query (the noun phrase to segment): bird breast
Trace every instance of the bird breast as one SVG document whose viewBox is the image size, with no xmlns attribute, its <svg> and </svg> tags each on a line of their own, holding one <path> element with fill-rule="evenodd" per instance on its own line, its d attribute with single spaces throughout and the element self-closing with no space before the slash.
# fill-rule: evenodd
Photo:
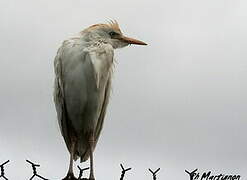
<svg viewBox="0 0 247 180">
<path fill-rule="evenodd" d="M 95 45 L 86 49 L 88 52 L 91 58 L 91 60 L 94 70 L 96 82 L 96 85 L 98 89 L 104 88 L 109 77 L 111 73 L 111 70 L 113 62 L 113 49 L 111 45 L 104 43 L 98 43 L 100 44 L 95 44 Z"/>
</svg>

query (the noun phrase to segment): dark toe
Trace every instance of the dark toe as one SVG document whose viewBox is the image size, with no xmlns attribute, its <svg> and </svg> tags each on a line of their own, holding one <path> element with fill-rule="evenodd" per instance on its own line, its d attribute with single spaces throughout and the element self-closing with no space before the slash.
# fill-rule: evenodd
<svg viewBox="0 0 247 180">
<path fill-rule="evenodd" d="M 61 180 L 77 180 L 77 178 L 75 178 L 74 174 L 70 173 L 68 173 L 66 177 Z"/>
</svg>

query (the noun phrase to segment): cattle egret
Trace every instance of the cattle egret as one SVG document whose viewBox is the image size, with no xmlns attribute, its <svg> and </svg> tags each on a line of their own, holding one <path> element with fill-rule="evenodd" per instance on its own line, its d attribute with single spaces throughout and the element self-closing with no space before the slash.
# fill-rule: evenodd
<svg viewBox="0 0 247 180">
<path fill-rule="evenodd" d="M 107 24 L 96 24 L 89 27 L 82 31 L 77 35 L 64 41 L 58 51 L 54 61 L 55 75 L 55 81 L 54 100 L 56 107 L 57 115 L 61 133 L 63 137 L 70 155 L 70 160 L 68 172 L 65 179 L 75 179 L 73 172 L 73 160 L 76 161 L 79 157 L 82 163 L 90 158 L 90 172 L 89 179 L 94 180 L 93 159 L 93 152 L 102 129 L 110 94 L 114 53 L 114 49 L 121 48 L 131 44 L 143 45 L 147 45 L 146 43 L 123 35 L 116 21 L 112 21 Z"/>
</svg>

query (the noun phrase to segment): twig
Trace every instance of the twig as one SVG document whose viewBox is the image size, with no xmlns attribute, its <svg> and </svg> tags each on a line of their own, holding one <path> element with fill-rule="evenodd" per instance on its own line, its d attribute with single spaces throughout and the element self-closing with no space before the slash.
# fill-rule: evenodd
<svg viewBox="0 0 247 180">
<path fill-rule="evenodd" d="M 5 180 L 9 180 L 5 177 L 4 169 L 4 165 L 10 162 L 9 161 L 8 159 L 7 161 L 0 165 L 1 171 L 0 179 L 1 177 L 4 178 Z"/>
<path fill-rule="evenodd" d="M 77 166 L 80 172 L 79 175 L 78 180 L 87 180 L 87 178 L 82 178 L 82 176 L 84 171 L 89 169 L 89 167 L 81 169 L 79 166 Z"/>
<path fill-rule="evenodd" d="M 38 174 L 37 175 L 36 167 L 40 167 L 40 165 L 36 164 L 35 164 L 32 162 L 28 160 L 25 161 L 29 163 L 32 165 L 33 172 L 33 176 L 29 179 L 31 180 L 36 176 L 44 180 L 50 180 L 43 177 Z"/>
<path fill-rule="evenodd" d="M 149 171 L 152 173 L 153 179 L 154 180 L 156 180 L 156 175 L 159 170 L 161 169 L 159 167 L 156 171 L 152 171 L 149 167 Z"/>
<path fill-rule="evenodd" d="M 125 179 L 124 178 L 124 176 L 127 170 L 128 171 L 132 169 L 130 168 L 124 169 L 123 165 L 121 164 L 120 164 L 122 171 L 120 179 L 121 180 Z"/>
<path fill-rule="evenodd" d="M 195 179 L 193 178 L 196 174 L 196 172 L 198 169 L 193 170 L 195 171 L 190 172 L 186 170 L 184 171 L 189 174 L 190 178 L 190 180 L 191 180 Z"/>
</svg>

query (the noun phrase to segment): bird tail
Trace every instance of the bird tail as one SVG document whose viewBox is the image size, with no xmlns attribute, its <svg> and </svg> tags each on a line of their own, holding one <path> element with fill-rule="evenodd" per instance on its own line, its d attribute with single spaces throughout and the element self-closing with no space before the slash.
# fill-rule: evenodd
<svg viewBox="0 0 247 180">
<path fill-rule="evenodd" d="M 78 140 L 77 142 L 75 154 L 74 158 L 75 162 L 78 158 L 80 158 L 80 162 L 84 162 L 88 160 L 90 155 L 90 147 L 88 143 L 87 142 L 87 138 L 86 140 L 85 136 L 80 136 L 79 138 L 78 136 Z"/>
</svg>

